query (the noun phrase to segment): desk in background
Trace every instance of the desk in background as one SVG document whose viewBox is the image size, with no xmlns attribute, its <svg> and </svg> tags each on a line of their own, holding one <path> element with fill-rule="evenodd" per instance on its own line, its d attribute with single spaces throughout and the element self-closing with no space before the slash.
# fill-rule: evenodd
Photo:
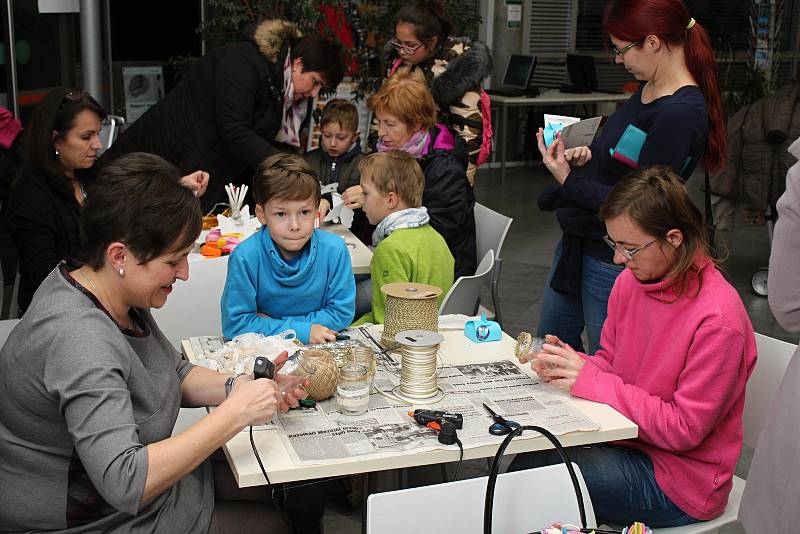
<svg viewBox="0 0 800 534">
<path fill-rule="evenodd" d="M 626 101 L 632 93 L 622 93 L 616 94 L 595 92 L 583 94 L 563 93 L 556 89 L 546 91 L 535 97 L 513 97 L 490 94 L 492 107 L 499 108 L 500 113 L 499 126 L 495 125 L 495 131 L 499 133 L 495 143 L 495 151 L 500 154 L 500 178 L 501 186 L 504 182 L 507 151 L 507 133 L 508 107 L 527 107 L 557 105 L 586 104 L 594 104 L 598 109 L 594 112 L 605 115 L 612 113 L 615 108 L 607 109 L 607 106 Z"/>
<path fill-rule="evenodd" d="M 437 450 L 426 452 L 407 451 L 393 456 L 381 458 L 354 458 L 330 464 L 308 465 L 300 466 L 293 461 L 276 430 L 254 431 L 254 439 L 271 482 L 278 483 L 370 472 L 457 461 L 459 453 L 457 449 Z M 568 401 L 598 424 L 600 429 L 589 432 L 575 432 L 558 436 L 565 447 L 633 438 L 639 433 L 636 425 L 607 405 L 575 398 Z M 442 331 L 445 339 L 440 348 L 443 359 L 452 364 L 512 359 L 515 340 L 504 334 L 500 342 L 476 344 L 464 337 L 462 331 Z M 247 432 L 240 432 L 223 447 L 226 456 L 239 486 L 243 487 L 266 484 L 254 455 Z M 508 454 L 547 449 L 553 447 L 546 438 L 529 433 L 513 441 L 508 450 Z M 464 459 L 493 457 L 499 444 L 495 443 L 464 450 Z M 191 351 L 188 342 L 184 341 L 182 345 L 185 356 L 191 359 Z M 373 330 L 379 340 L 380 334 Z"/>
</svg>

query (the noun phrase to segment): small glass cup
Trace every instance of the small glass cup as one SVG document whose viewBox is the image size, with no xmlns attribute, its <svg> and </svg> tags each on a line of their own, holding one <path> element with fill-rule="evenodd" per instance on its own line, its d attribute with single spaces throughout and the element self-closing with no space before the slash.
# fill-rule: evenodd
<svg viewBox="0 0 800 534">
<path fill-rule="evenodd" d="M 364 366 L 367 370 L 369 377 L 370 389 L 374 382 L 374 378 L 376 367 L 376 357 L 373 349 L 364 345 L 358 344 L 353 349 L 351 353 L 346 357 L 345 362 L 348 363 L 355 363 Z"/>
<path fill-rule="evenodd" d="M 317 369 L 311 358 L 298 351 L 288 358 L 277 373 L 277 375 L 283 377 L 280 384 L 283 391 L 290 390 L 301 386 L 306 380 L 311 378 L 316 373 Z"/>
<path fill-rule="evenodd" d="M 360 415 L 366 412 L 369 406 L 370 384 L 369 373 L 367 369 L 364 365 L 350 362 L 343 365 L 339 372 L 336 394 L 337 404 L 341 413 L 351 415 Z"/>
</svg>

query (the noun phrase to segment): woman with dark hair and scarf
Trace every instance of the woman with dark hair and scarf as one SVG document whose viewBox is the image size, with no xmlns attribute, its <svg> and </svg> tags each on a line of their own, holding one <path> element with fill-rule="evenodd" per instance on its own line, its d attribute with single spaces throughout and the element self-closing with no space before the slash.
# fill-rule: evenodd
<svg viewBox="0 0 800 534">
<path fill-rule="evenodd" d="M 246 40 L 212 49 L 188 71 L 175 88 L 124 132 L 100 160 L 100 166 L 124 153 L 142 151 L 157 154 L 176 165 L 184 174 L 200 169 L 210 174 L 208 190 L 201 201 L 206 211 L 225 198 L 224 185 L 229 182 L 248 183 L 259 163 L 269 156 L 284 151 L 298 151 L 301 147 L 301 127 L 307 115 L 309 99 L 317 96 L 322 88 L 335 88 L 342 79 L 344 68 L 341 46 L 317 35 L 301 36 L 295 24 L 281 20 L 266 20 L 246 31 Z"/>
</svg>

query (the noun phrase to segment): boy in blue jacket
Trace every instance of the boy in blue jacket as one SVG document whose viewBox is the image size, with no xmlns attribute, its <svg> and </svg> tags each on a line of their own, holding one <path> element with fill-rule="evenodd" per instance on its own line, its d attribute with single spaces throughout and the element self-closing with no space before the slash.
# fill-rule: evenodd
<svg viewBox="0 0 800 534">
<path fill-rule="evenodd" d="M 230 338 L 243 333 L 255 332 L 271 335 L 292 328 L 303 343 L 318 343 L 335 341 L 336 332 L 348 326 L 354 318 L 355 288 L 349 252 L 343 239 L 336 235 L 315 229 L 315 220 L 320 198 L 319 180 L 305 161 L 297 155 L 278 154 L 264 160 L 255 173 L 253 184 L 256 216 L 262 224 L 261 230 L 237 246 L 229 258 L 227 278 L 221 302 L 223 335 Z"/>
</svg>

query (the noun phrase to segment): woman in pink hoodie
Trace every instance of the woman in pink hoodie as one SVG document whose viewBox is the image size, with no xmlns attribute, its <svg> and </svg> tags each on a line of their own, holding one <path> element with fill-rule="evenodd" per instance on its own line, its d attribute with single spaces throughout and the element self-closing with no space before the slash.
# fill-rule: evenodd
<svg viewBox="0 0 800 534">
<path fill-rule="evenodd" d="M 554 336 L 547 336 L 542 353 L 527 355 L 542 380 L 575 396 L 608 404 L 639 425 L 639 439 L 569 449 L 570 458 L 581 467 L 598 521 L 627 525 L 638 520 L 654 527 L 677 526 L 714 518 L 725 508 L 742 442 L 742 417 L 746 382 L 756 362 L 756 345 L 752 327 L 737 291 L 724 279 L 710 255 L 702 218 L 679 178 L 667 167 L 653 167 L 630 174 L 613 188 L 598 214 L 607 227 L 606 243 L 614 250 L 614 262 L 627 267 L 617 279 L 608 302 L 608 316 L 601 332 L 601 348 L 592 356 L 577 352 Z M 546 452 L 519 455 L 510 468 L 519 470 L 560 462 L 557 456 Z"/>
</svg>

